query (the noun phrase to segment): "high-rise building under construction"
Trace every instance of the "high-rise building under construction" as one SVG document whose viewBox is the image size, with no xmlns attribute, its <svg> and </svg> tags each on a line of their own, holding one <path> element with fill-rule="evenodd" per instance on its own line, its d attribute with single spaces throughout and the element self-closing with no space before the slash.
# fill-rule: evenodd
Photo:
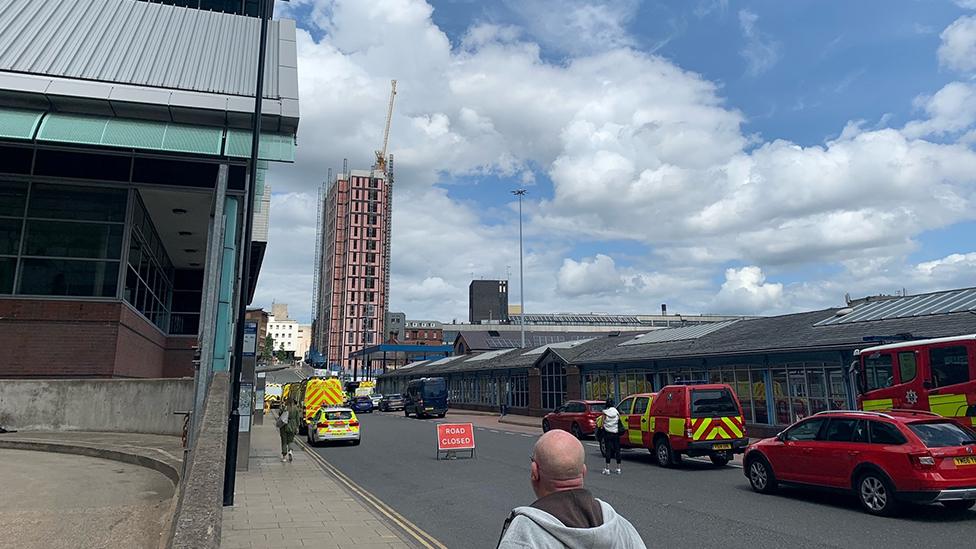
<svg viewBox="0 0 976 549">
<path fill-rule="evenodd" d="M 319 249 L 317 254 L 314 344 L 330 368 L 338 367 L 347 374 L 366 374 L 362 361 L 349 359 L 350 353 L 382 342 L 384 316 L 388 309 L 389 287 L 392 170 L 344 170 L 336 178 L 327 183 L 327 188 L 320 194 Z"/>
</svg>

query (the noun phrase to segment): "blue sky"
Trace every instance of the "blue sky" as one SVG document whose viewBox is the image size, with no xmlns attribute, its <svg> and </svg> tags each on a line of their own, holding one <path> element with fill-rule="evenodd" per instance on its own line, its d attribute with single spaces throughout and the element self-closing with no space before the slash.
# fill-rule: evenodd
<svg viewBox="0 0 976 549">
<path fill-rule="evenodd" d="M 278 16 L 295 17 L 299 27 L 299 72 L 303 104 L 297 163 L 274 173 L 272 244 L 258 298 L 303 301 L 309 292 L 307 204 L 326 168 L 340 165 L 343 156 L 364 164 L 375 145 L 390 77 L 400 80 L 391 146 L 400 167 L 394 220 L 393 306 L 419 318 L 464 318 L 467 279 L 517 272 L 517 215 L 509 190 L 526 186 L 527 308 L 539 311 L 652 311 L 664 300 L 687 312 L 771 313 L 838 305 L 844 294 L 930 290 L 967 285 L 976 254 L 968 241 L 976 226 L 973 210 L 976 131 L 976 62 L 976 17 L 972 0 L 776 1 L 443 1 L 385 0 L 367 3 L 298 0 L 278 7 Z M 282 243 L 275 253 L 276 226 Z"/>
</svg>

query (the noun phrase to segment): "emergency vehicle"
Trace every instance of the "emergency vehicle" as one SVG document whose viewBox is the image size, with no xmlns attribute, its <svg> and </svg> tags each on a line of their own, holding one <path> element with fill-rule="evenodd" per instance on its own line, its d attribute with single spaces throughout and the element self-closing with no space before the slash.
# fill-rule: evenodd
<svg viewBox="0 0 976 549">
<path fill-rule="evenodd" d="M 282 396 L 283 390 L 282 384 L 276 383 L 268 383 L 265 388 L 265 394 L 264 399 L 270 408 L 277 408 L 280 404 Z"/>
<path fill-rule="evenodd" d="M 621 448 L 648 448 L 660 466 L 669 467 L 678 464 L 683 456 L 696 457 L 708 456 L 715 466 L 725 466 L 736 453 L 742 453 L 748 444 L 741 405 L 733 389 L 727 384 L 690 384 L 665 386 L 659 392 L 632 395 L 622 400 L 617 407 L 622 423 L 627 426 L 627 433 L 621 435 Z M 601 437 L 600 444 L 601 452 L 606 456 L 605 442 Z"/>
<path fill-rule="evenodd" d="M 854 384 L 859 394 L 858 405 L 864 411 L 887 411 L 895 409 L 930 411 L 971 428 L 976 426 L 976 334 L 960 336 L 900 342 L 870 347 L 854 353 L 857 360 L 853 365 Z"/>
<path fill-rule="evenodd" d="M 320 408 L 342 406 L 345 400 L 345 396 L 340 382 L 334 378 L 319 378 L 313 377 L 302 381 L 292 390 L 298 392 L 295 400 L 299 407 L 302 419 L 299 423 L 300 434 L 306 434 L 308 424 L 312 422 Z"/>
</svg>

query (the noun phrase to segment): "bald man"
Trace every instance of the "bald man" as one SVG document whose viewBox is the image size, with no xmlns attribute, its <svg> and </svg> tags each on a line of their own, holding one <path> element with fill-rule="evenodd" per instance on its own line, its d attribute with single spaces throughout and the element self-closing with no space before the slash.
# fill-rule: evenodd
<svg viewBox="0 0 976 549">
<path fill-rule="evenodd" d="M 645 549 L 645 545 L 632 525 L 607 503 L 595 498 L 583 487 L 586 471 L 584 447 L 571 433 L 554 429 L 540 437 L 535 445 L 531 461 L 531 485 L 538 499 L 531 506 L 515 508 L 505 523 L 498 547 L 502 549 L 550 548 Z"/>
</svg>

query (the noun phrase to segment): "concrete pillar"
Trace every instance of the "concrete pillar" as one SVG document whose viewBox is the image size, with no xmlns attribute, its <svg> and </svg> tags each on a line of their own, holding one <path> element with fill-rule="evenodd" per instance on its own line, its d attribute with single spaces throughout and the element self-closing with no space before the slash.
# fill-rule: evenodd
<svg viewBox="0 0 976 549">
<path fill-rule="evenodd" d="M 552 410 L 545 410 L 542 408 L 541 385 L 541 371 L 537 368 L 529 368 L 527 371 L 527 380 L 528 402 L 529 415 L 542 416 Z"/>
</svg>

